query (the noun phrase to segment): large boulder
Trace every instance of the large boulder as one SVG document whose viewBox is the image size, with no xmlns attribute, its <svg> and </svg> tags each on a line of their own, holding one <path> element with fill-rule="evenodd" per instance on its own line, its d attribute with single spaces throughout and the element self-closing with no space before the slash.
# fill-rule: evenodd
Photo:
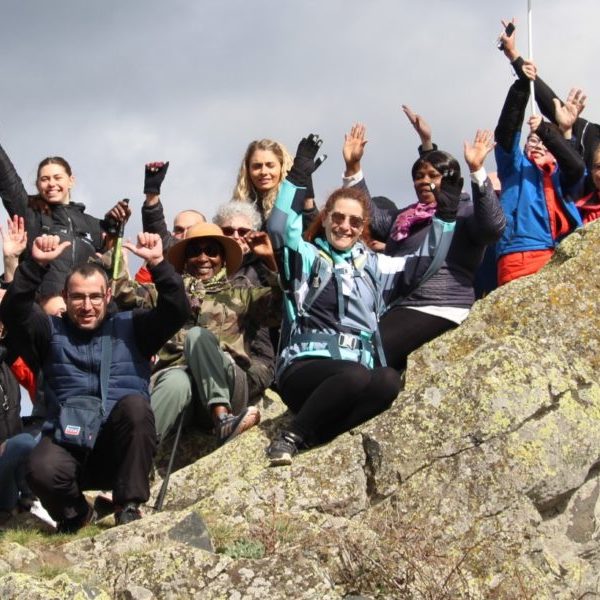
<svg viewBox="0 0 600 600">
<path fill-rule="evenodd" d="M 411 356 L 405 388 L 390 411 L 327 445 L 299 455 L 291 467 L 269 468 L 263 452 L 271 436 L 287 420 L 282 404 L 271 395 L 261 426 L 173 474 L 163 511 L 128 526 L 95 530 L 91 536 L 50 545 L 46 542 L 17 548 L 14 541 L 3 543 L 0 556 L 0 597 L 157 598 L 470 598 L 570 598 L 596 595 L 600 586 L 600 482 L 599 478 L 600 416 L 599 350 L 600 222 L 570 235 L 561 245 L 551 263 L 538 274 L 507 285 L 476 304 L 466 323 Z M 47 567 L 60 564 L 60 575 Z"/>
</svg>

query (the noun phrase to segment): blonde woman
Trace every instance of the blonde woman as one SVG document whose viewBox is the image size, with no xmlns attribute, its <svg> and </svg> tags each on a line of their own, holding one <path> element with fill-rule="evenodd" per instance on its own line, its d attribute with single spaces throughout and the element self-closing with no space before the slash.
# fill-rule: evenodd
<svg viewBox="0 0 600 600">
<path fill-rule="evenodd" d="M 239 170 L 236 186 L 233 193 L 233 200 L 253 203 L 260 213 L 264 224 L 270 215 L 281 184 L 285 178 L 292 165 L 293 159 L 287 150 L 281 143 L 269 139 L 253 140 L 247 148 Z M 303 209 L 303 230 L 307 229 L 318 213 L 314 200 L 314 192 L 311 179 L 308 187 Z"/>
</svg>

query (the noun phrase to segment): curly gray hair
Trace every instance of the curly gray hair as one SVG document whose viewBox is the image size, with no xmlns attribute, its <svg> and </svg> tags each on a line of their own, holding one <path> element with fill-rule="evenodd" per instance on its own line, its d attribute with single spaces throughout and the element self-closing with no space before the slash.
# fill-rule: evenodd
<svg viewBox="0 0 600 600">
<path fill-rule="evenodd" d="M 262 224 L 262 216 L 251 201 L 243 202 L 233 200 L 219 207 L 213 219 L 213 223 L 214 223 L 221 227 L 235 216 L 241 216 L 246 218 L 249 222 L 253 230 L 259 230 Z"/>
</svg>

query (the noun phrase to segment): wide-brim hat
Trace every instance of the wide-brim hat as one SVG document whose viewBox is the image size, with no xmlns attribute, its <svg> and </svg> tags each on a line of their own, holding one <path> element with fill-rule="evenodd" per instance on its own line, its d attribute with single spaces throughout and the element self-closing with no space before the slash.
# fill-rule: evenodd
<svg viewBox="0 0 600 600">
<path fill-rule="evenodd" d="M 186 250 L 187 246 L 192 240 L 200 238 L 209 238 L 214 239 L 220 243 L 224 250 L 226 271 L 229 276 L 238 271 L 241 266 L 243 258 L 243 253 L 241 248 L 235 240 L 224 235 L 222 230 L 218 225 L 210 223 L 199 223 L 190 227 L 186 232 L 185 238 L 173 245 L 169 250 L 167 254 L 167 259 L 179 273 L 183 272 L 186 259 Z"/>
</svg>

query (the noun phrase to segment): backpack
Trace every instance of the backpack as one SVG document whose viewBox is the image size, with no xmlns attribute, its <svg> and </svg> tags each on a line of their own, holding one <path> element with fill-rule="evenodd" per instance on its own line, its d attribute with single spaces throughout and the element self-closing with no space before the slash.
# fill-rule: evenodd
<svg viewBox="0 0 600 600">
<path fill-rule="evenodd" d="M 7 439 L 22 432 L 22 424 L 20 416 L 21 404 L 21 396 L 20 387 L 14 375 L 5 361 L 0 362 L 0 444 Z"/>
</svg>

